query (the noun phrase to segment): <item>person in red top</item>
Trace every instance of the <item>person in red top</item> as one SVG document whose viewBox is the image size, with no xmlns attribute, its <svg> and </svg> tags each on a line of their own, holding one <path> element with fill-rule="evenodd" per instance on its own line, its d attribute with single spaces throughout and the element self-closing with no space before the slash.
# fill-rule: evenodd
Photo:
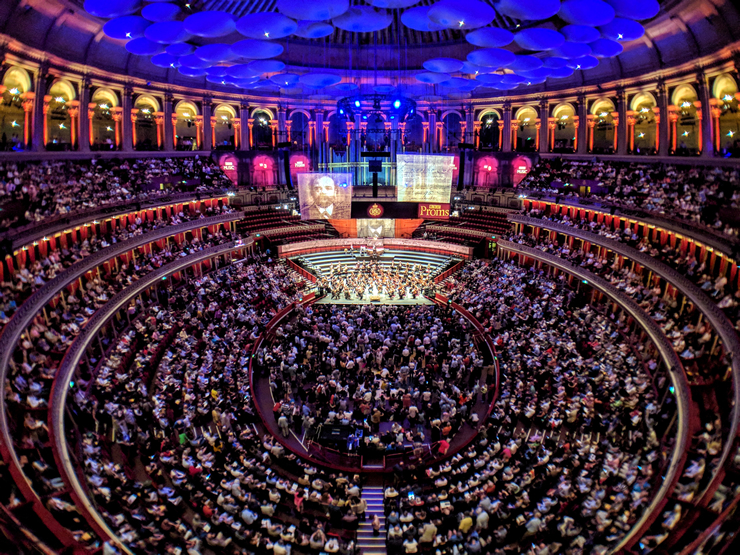
<svg viewBox="0 0 740 555">
<path fill-rule="evenodd" d="M 443 439 L 439 442 L 438 451 L 440 455 L 445 455 L 447 452 L 450 446 L 449 442 L 445 439 Z"/>
</svg>

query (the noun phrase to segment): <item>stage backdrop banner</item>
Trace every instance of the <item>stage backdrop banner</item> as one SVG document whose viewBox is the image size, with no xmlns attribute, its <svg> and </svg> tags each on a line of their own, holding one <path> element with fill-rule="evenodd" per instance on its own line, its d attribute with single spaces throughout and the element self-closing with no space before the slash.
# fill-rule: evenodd
<svg viewBox="0 0 740 555">
<path fill-rule="evenodd" d="M 301 220 L 324 219 L 347 219 L 351 218 L 352 196 L 352 173 L 298 173 L 297 180 L 301 216 Z"/>
<path fill-rule="evenodd" d="M 397 202 L 448 203 L 450 199 L 455 156 L 450 155 L 398 154 L 397 159 Z"/>
<path fill-rule="evenodd" d="M 434 220 L 448 220 L 450 216 L 450 203 L 418 203 L 418 217 L 420 218 Z"/>
</svg>

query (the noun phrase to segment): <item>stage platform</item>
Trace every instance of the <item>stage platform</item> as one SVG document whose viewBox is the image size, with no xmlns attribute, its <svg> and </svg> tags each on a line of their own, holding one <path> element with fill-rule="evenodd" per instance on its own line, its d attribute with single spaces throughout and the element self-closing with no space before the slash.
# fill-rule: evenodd
<svg viewBox="0 0 740 555">
<path fill-rule="evenodd" d="M 422 296 L 420 296 L 416 299 L 409 298 L 400 300 L 396 298 L 390 300 L 385 295 L 381 296 L 379 301 L 372 301 L 366 297 L 362 300 L 353 296 L 351 299 L 332 299 L 328 296 L 324 297 L 320 300 L 315 303 L 317 304 L 358 305 L 366 304 L 379 305 L 430 305 L 435 304 Z"/>
</svg>

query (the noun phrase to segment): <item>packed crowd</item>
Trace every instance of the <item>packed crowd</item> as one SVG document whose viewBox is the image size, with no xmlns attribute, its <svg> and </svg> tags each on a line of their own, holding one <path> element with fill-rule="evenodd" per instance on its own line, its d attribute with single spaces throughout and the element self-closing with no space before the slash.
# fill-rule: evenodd
<svg viewBox="0 0 740 555">
<path fill-rule="evenodd" d="M 0 162 L 0 204 L 12 204 L 12 210 L 5 210 L 0 219 L 0 229 L 14 225 L 20 225 L 58 215 L 123 201 L 141 200 L 180 190 L 180 185 L 172 182 L 172 189 L 151 189 L 147 186 L 153 181 L 161 178 L 178 176 L 183 180 L 199 180 L 199 184 L 191 187 L 198 191 L 213 190 L 225 190 L 233 185 L 209 157 L 136 159 L 97 159 L 82 161 L 65 160 L 37 162 Z"/>
<path fill-rule="evenodd" d="M 645 283 L 645 276 L 636 274 L 630 265 L 621 265 L 617 257 L 611 261 L 580 249 L 572 248 L 566 243 L 561 244 L 546 237 L 534 238 L 528 235 L 511 235 L 508 239 L 563 258 L 596 274 L 610 282 L 614 287 L 634 300 L 658 323 L 680 357 L 689 379 L 695 383 L 711 383 L 725 376 L 730 365 L 728 355 L 723 352 L 722 343 L 714 340 L 716 334 L 698 312 L 687 307 L 681 307 L 675 298 L 664 295 L 661 287 L 655 280 Z M 723 449 L 723 420 L 717 408 L 704 407 L 699 415 L 703 427 L 694 436 L 692 454 L 675 492 L 676 498 L 690 503 L 718 470 L 717 463 Z M 655 537 L 665 539 L 667 533 Z"/>
<path fill-rule="evenodd" d="M 520 188 L 576 197 L 578 192 L 577 188 L 553 188 L 552 183 L 571 184 L 576 180 L 585 180 L 595 182 L 599 188 L 604 187 L 608 190 L 602 194 L 593 193 L 598 187 L 591 187 L 591 193 L 611 203 L 630 208 L 636 208 L 661 215 L 693 221 L 729 235 L 738 235 L 740 227 L 740 171 L 736 168 L 724 168 L 715 166 L 691 167 L 656 164 L 617 162 L 595 159 L 587 162 L 556 160 L 541 160 L 520 184 Z"/>
<path fill-rule="evenodd" d="M 376 261 L 366 262 L 357 261 L 354 265 L 337 263 L 331 265 L 328 276 L 320 276 L 317 282 L 317 287 L 322 288 L 330 293 L 330 299 L 355 299 L 364 300 L 374 296 L 383 297 L 391 300 L 416 299 L 425 291 L 433 287 L 433 282 L 431 278 L 431 265 L 424 267 L 420 264 L 398 263 L 384 264 Z"/>
<path fill-rule="evenodd" d="M 176 225 L 192 220 L 234 212 L 227 204 L 220 207 L 208 207 L 202 212 L 195 212 L 185 209 L 173 214 L 168 218 L 142 219 L 138 217 L 132 222 L 100 234 L 94 234 L 79 242 L 68 242 L 65 247 L 60 241 L 59 249 L 49 249 L 46 256 L 40 257 L 33 261 L 29 258 L 27 265 L 16 272 L 6 276 L 4 281 L 0 282 L 0 331 L 24 300 L 68 267 L 98 251 L 112 245 L 170 225 Z"/>
<path fill-rule="evenodd" d="M 75 411 L 83 423 L 82 455 L 86 477 L 100 507 L 126 545 L 141 553 L 261 553 L 269 551 L 276 554 L 330 552 L 355 553 L 352 531 L 361 515 L 359 478 L 325 473 L 287 454 L 269 435 L 256 433 L 247 370 L 251 347 L 275 312 L 299 299 L 300 277 L 261 256 L 250 256 L 247 261 L 202 277 L 166 295 L 158 294 L 159 304 L 137 304 L 133 324 L 119 339 L 96 373 L 75 395 Z"/>
<path fill-rule="evenodd" d="M 658 240 L 653 240 L 648 236 L 638 235 L 633 228 L 628 228 L 617 230 L 603 223 L 581 219 L 573 219 L 563 214 L 546 213 L 540 210 L 531 210 L 525 215 L 545 219 L 586 231 L 623 243 L 664 263 L 674 269 L 703 290 L 725 313 L 734 324 L 740 334 L 740 289 L 733 287 L 726 273 L 713 276 L 707 263 L 710 259 L 709 252 L 701 262 L 697 259 L 697 252 L 687 248 L 682 251 L 678 243 L 672 247 L 669 241 L 663 244 Z"/>
<path fill-rule="evenodd" d="M 323 426 L 351 426 L 356 442 L 352 449 L 366 454 L 402 452 L 432 443 L 445 452 L 456 432 L 466 423 L 476 423 L 480 417 L 475 408 L 481 394 L 480 380 L 485 359 L 475 346 L 472 326 L 448 307 L 423 306 L 359 305 L 346 306 L 319 304 L 303 311 L 292 321 L 277 330 L 275 340 L 258 351 L 258 367 L 268 376 L 275 404 L 274 413 L 283 435 L 288 436 L 292 426 L 311 437 Z"/>
<path fill-rule="evenodd" d="M 48 443 L 47 407 L 52 384 L 59 364 L 66 351 L 92 315 L 117 293 L 152 271 L 176 259 L 201 250 L 230 241 L 230 231 L 219 229 L 212 233 L 204 232 L 202 240 L 196 237 L 179 244 L 172 242 L 150 252 L 144 252 L 128 262 L 121 262 L 115 272 L 113 267 L 110 272 L 88 273 L 71 289 L 64 289 L 59 300 L 53 302 L 36 316 L 12 353 L 6 385 L 5 398 L 12 429 L 12 436 L 16 442 L 15 448 L 29 454 L 24 459 L 24 471 L 36 491 L 54 500 L 53 494 L 64 491 L 64 485 L 57 475 L 52 455 L 46 447 Z M 60 500 L 53 512 L 63 514 L 72 510 Z"/>
<path fill-rule="evenodd" d="M 661 405 L 650 372 L 659 364 L 638 345 L 632 345 L 620 334 L 623 323 L 607 312 L 602 314 L 560 281 L 537 270 L 522 268 L 495 259 L 489 264 L 480 261 L 469 265 L 456 282 L 453 298 L 484 323 L 496 341 L 502 374 L 501 390 L 492 418 L 482 429 L 475 442 L 464 452 L 430 468 L 408 468 L 396 474 L 396 484 L 385 491 L 388 553 L 413 553 L 427 549 L 440 553 L 529 553 L 538 555 L 604 553 L 617 544 L 643 512 L 658 481 L 663 463 L 659 441 L 671 420 L 671 407 Z"/>
</svg>

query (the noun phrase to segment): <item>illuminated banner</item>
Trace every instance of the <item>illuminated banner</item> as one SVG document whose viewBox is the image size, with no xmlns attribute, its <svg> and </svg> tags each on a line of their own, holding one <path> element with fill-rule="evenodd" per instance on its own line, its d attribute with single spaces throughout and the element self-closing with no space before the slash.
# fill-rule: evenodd
<svg viewBox="0 0 740 555">
<path fill-rule="evenodd" d="M 228 153 L 220 155 L 218 161 L 221 170 L 234 185 L 238 185 L 238 159 L 232 154 Z"/>
<path fill-rule="evenodd" d="M 444 203 L 434 204 L 430 203 L 418 203 L 418 218 L 437 220 L 445 220 L 449 219 L 450 213 L 450 203 Z"/>
<path fill-rule="evenodd" d="M 357 233 L 358 237 L 380 238 L 391 238 L 395 236 L 395 219 L 357 219 Z"/>
<path fill-rule="evenodd" d="M 450 199 L 453 173 L 455 169 L 455 155 L 448 155 L 398 154 L 397 159 L 397 198 L 399 202 L 414 202 L 447 203 Z"/>
<path fill-rule="evenodd" d="M 301 220 L 320 219 L 347 219 L 351 218 L 352 196 L 352 174 L 346 173 L 298 173 L 297 179 L 301 216 Z"/>
</svg>

